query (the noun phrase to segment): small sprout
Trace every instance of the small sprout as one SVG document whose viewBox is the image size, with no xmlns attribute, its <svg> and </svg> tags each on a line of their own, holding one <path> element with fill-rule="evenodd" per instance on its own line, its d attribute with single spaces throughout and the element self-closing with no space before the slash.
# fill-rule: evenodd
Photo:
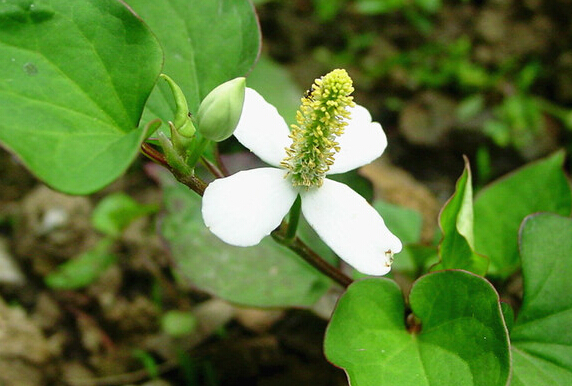
<svg viewBox="0 0 572 386">
<path fill-rule="evenodd" d="M 162 330 L 167 334 L 174 337 L 178 337 L 188 335 L 192 333 L 196 329 L 197 325 L 197 320 L 195 316 L 192 312 L 188 312 L 176 310 L 172 310 L 167 312 L 163 315 L 161 320 Z"/>
<path fill-rule="evenodd" d="M 107 237 L 101 241 L 92 249 L 62 264 L 44 278 L 46 285 L 51 288 L 61 290 L 70 290 L 83 288 L 88 286 L 94 282 L 117 260 L 116 256 L 111 253 L 112 239 Z"/>
</svg>

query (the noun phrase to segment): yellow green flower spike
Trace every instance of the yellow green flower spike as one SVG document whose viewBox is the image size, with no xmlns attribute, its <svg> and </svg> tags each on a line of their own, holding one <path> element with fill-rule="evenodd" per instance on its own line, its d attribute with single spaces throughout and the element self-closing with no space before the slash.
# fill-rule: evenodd
<svg viewBox="0 0 572 386">
<path fill-rule="evenodd" d="M 288 170 L 293 186 L 318 187 L 322 185 L 325 174 L 333 163 L 335 153 L 339 151 L 339 145 L 335 138 L 341 135 L 350 117 L 350 113 L 347 108 L 355 106 L 351 94 L 354 90 L 351 79 L 344 69 L 336 69 L 316 80 L 311 89 L 301 100 L 302 104 L 296 115 L 297 125 L 293 125 L 290 137 L 293 141 L 292 145 L 286 149 L 287 156 L 280 164 Z"/>
</svg>

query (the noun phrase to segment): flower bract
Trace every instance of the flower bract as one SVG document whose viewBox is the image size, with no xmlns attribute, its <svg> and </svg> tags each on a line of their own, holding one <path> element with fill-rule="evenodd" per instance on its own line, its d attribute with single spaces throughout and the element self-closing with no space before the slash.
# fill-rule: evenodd
<svg viewBox="0 0 572 386">
<path fill-rule="evenodd" d="M 223 241 L 236 246 L 251 246 L 257 244 L 279 226 L 300 194 L 302 214 L 319 236 L 338 256 L 360 272 L 370 275 L 384 275 L 390 271 L 393 254 L 401 251 L 402 245 L 399 239 L 389 231 L 380 215 L 366 200 L 345 184 L 328 179 L 327 175 L 346 172 L 369 163 L 380 156 L 387 146 L 387 139 L 379 123 L 373 122 L 369 113 L 364 107 L 354 104 L 351 98 L 342 100 L 341 105 L 328 101 L 328 97 L 340 102 L 340 96 L 334 95 L 342 86 L 345 73 L 333 73 L 341 79 L 322 77 L 324 83 L 332 79 L 331 84 L 323 84 L 318 79 L 311 95 L 303 99 L 302 107 L 292 132 L 275 108 L 253 89 L 247 88 L 242 113 L 234 134 L 238 140 L 271 167 L 241 171 L 229 177 L 217 179 L 208 185 L 203 196 L 202 213 L 206 226 Z M 354 89 L 350 89 L 342 90 L 346 94 Z M 320 152 L 328 152 L 322 159 Z M 311 109 L 319 109 L 315 115 Z M 297 143 L 302 137 L 305 142 Z M 303 111 L 305 105 L 310 107 Z"/>
</svg>

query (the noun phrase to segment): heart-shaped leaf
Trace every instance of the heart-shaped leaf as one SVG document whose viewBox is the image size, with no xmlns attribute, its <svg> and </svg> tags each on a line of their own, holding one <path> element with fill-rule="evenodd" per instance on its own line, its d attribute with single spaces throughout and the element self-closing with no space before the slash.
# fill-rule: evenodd
<svg viewBox="0 0 572 386">
<path fill-rule="evenodd" d="M 116 0 L 5 0 L 0 3 L 0 114 L 0 141 L 19 156 L 23 163 L 36 175 L 54 188 L 70 193 L 83 194 L 98 190 L 123 173 L 138 152 L 138 147 L 144 135 L 143 131 L 137 128 L 145 103 L 161 70 L 162 54 L 159 44 L 146 25 L 123 4 Z"/>
<path fill-rule="evenodd" d="M 520 262 L 518 252 L 518 231 L 521 223 L 526 216 L 533 213 L 544 211 L 568 216 L 572 208 L 572 197 L 569 183 L 562 169 L 565 153 L 561 151 L 547 158 L 524 167 L 492 184 L 481 191 L 477 196 L 474 203 L 474 218 L 475 250 L 490 259 L 489 273 L 505 277 L 509 275 L 519 267 Z"/>
<path fill-rule="evenodd" d="M 246 75 L 255 63 L 260 49 L 260 32 L 254 8 L 248 0 L 126 0 L 129 5 L 143 18 L 157 36 L 165 52 L 165 62 L 163 72 L 171 77 L 181 88 L 187 100 L 191 113 L 196 114 L 200 103 L 209 92 L 220 84 L 233 78 Z M 142 124 L 158 117 L 164 121 L 172 120 L 175 109 L 172 94 L 166 82 L 158 82 L 157 86 L 149 99 L 143 118 Z"/>
<path fill-rule="evenodd" d="M 465 167 L 463 172 L 456 185 L 456 191 L 443 208 L 440 214 L 439 223 L 443 233 L 443 237 L 439 246 L 439 256 L 441 260 L 433 269 L 464 269 L 483 276 L 486 273 L 488 265 L 488 259 L 474 252 L 473 213 L 473 198 L 470 165 L 465 157 Z"/>
<path fill-rule="evenodd" d="M 353 283 L 340 299 L 326 332 L 325 352 L 328 359 L 345 370 L 352 386 L 408 386 L 412 385 L 467 386 L 504 386 L 508 383 L 510 363 L 508 335 L 504 324 L 497 294 L 494 289 L 485 279 L 464 271 L 443 271 L 422 276 L 414 285 L 408 300 L 416 318 L 421 321 L 421 331 L 417 331 L 414 323 L 408 332 L 404 322 L 405 309 L 403 299 L 398 286 L 388 279 L 367 279 Z"/>
<path fill-rule="evenodd" d="M 570 289 L 570 279 L 572 275 L 572 266 L 570 262 L 572 250 L 572 219 L 546 213 L 528 216 L 521 227 L 520 238 L 524 292 L 523 304 L 511 333 L 513 364 L 512 386 L 527 386 L 538 385 L 567 386 L 572 384 L 572 293 Z"/>
<path fill-rule="evenodd" d="M 186 187 L 178 183 L 166 172 L 162 170 L 157 174 L 163 186 L 164 198 L 166 214 L 162 222 L 161 232 L 169 244 L 175 263 L 175 274 L 189 280 L 190 284 L 202 290 L 235 303 L 253 306 L 309 306 L 315 303 L 330 286 L 330 281 L 292 252 L 276 243 L 268 236 L 259 245 L 251 247 L 237 247 L 226 244 L 211 233 L 205 226 L 202 219 L 200 197 Z"/>
</svg>

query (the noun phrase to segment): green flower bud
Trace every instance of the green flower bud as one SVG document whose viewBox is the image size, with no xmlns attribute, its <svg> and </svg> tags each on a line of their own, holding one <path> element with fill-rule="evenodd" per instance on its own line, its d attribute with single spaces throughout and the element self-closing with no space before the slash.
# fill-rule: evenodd
<svg viewBox="0 0 572 386">
<path fill-rule="evenodd" d="M 231 136 L 235 129 L 241 116 L 245 93 L 245 77 L 239 77 L 221 84 L 211 91 L 200 104 L 197 115 L 198 130 L 206 138 L 213 141 L 219 142 Z"/>
<path fill-rule="evenodd" d="M 180 87 L 168 76 L 164 74 L 160 74 L 160 77 L 166 80 L 170 87 L 174 97 L 176 106 L 176 110 L 173 124 L 179 134 L 184 137 L 190 138 L 194 136 L 196 130 L 190 117 L 187 101 Z"/>
</svg>

